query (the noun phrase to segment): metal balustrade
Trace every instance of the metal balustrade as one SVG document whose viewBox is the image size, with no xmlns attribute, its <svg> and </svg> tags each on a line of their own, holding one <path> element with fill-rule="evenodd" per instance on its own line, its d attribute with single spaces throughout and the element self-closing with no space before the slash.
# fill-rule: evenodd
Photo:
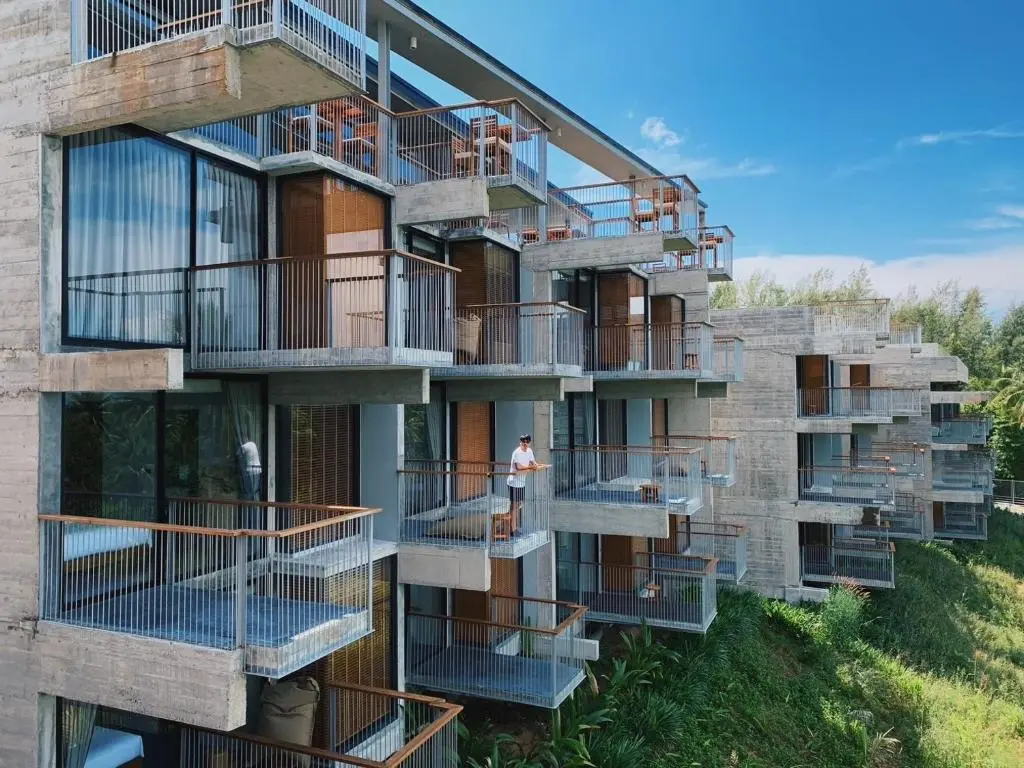
<svg viewBox="0 0 1024 768">
<path fill-rule="evenodd" d="M 455 768 L 461 764 L 458 753 L 458 716 L 463 708 L 438 698 L 340 683 L 329 683 L 321 689 L 320 708 L 327 711 L 328 745 L 304 746 L 273 740 L 243 731 L 221 732 L 196 726 L 181 726 L 180 731 L 180 767 L 185 768 L 224 766 L 259 766 L 267 768 L 395 768 Z"/>
<path fill-rule="evenodd" d="M 891 542 L 866 539 L 837 539 L 827 546 L 801 545 L 801 577 L 804 582 L 823 583 L 834 583 L 852 582 L 865 587 L 890 588 L 895 587 L 894 564 L 894 546 Z"/>
<path fill-rule="evenodd" d="M 409 612 L 406 618 L 406 679 L 410 685 L 434 691 L 556 709 L 585 678 L 583 638 L 585 607 L 572 603 L 514 596 L 488 595 L 486 599 L 488 619 Z"/>
<path fill-rule="evenodd" d="M 410 365 L 450 365 L 454 343 L 454 280 L 458 270 L 417 256 L 392 250 L 359 253 L 271 259 L 200 266 L 192 268 L 191 357 L 194 369 L 229 369 L 399 364 Z"/>
<path fill-rule="evenodd" d="M 742 382 L 744 377 L 744 341 L 738 337 L 715 336 L 714 341 L 714 357 L 712 367 L 712 378 L 719 381 L 736 382 Z"/>
<path fill-rule="evenodd" d="M 573 600 L 587 606 L 587 621 L 620 624 L 641 624 L 682 631 L 702 633 L 708 630 L 717 613 L 716 558 L 696 555 L 637 553 L 635 565 L 559 561 L 556 566 L 558 573 L 558 593 L 561 598 Z"/>
<path fill-rule="evenodd" d="M 365 90 L 366 52 L 366 0 L 318 0 L 314 3 L 298 0 L 178 0 L 172 3 L 141 0 L 129 4 L 111 0 L 71 0 L 71 59 L 74 64 L 161 42 L 208 32 L 219 27 L 228 31 L 230 41 L 243 46 L 274 40 L 282 42 L 361 90 Z"/>
<path fill-rule="evenodd" d="M 41 620 L 220 649 L 241 649 L 246 672 L 280 678 L 370 633 L 370 577 L 373 509 L 248 501 L 181 498 L 168 500 L 167 523 L 62 515 L 40 515 L 41 577 Z"/>
<path fill-rule="evenodd" d="M 986 497 L 982 503 L 950 502 L 941 503 L 941 511 L 933 512 L 933 524 L 935 537 L 969 540 L 987 540 L 987 528 L 988 518 L 992 511 L 992 497 Z"/>
<path fill-rule="evenodd" d="M 994 501 L 1016 506 L 1020 504 L 1024 504 L 1024 485 L 1021 481 L 1014 479 L 994 479 L 993 490 Z"/>
<path fill-rule="evenodd" d="M 890 305 L 888 299 L 871 299 L 867 300 L 831 302 L 813 307 L 815 335 L 873 334 L 878 338 L 887 338 L 890 330 Z"/>
<path fill-rule="evenodd" d="M 698 205 L 699 190 L 686 175 L 648 177 L 548 190 L 546 198 L 546 242 L 628 236 L 653 232 L 664 233 L 666 250 L 691 250 L 697 247 Z M 525 209 L 520 222 L 522 243 L 529 244 L 541 241 L 541 212 L 539 208 Z"/>
<path fill-rule="evenodd" d="M 864 469 L 840 466 L 830 467 L 819 466 L 798 469 L 798 496 L 799 500 L 862 506 L 892 506 L 895 499 L 895 480 L 896 474 L 893 468 Z"/>
<path fill-rule="evenodd" d="M 694 271 L 699 270 L 705 271 L 710 277 L 719 276 L 731 278 L 733 267 L 733 246 L 734 234 L 728 226 L 721 225 L 709 227 L 698 227 L 688 234 L 695 240 L 696 248 L 691 250 L 673 251 L 668 253 L 659 261 L 642 264 L 639 268 L 651 274 L 690 270 Z"/>
<path fill-rule="evenodd" d="M 849 388 L 829 387 L 825 388 L 801 389 L 797 392 L 797 410 L 799 418 L 839 419 L 856 421 L 862 419 L 873 421 L 886 421 L 892 419 L 892 389 L 884 387 L 855 387 Z"/>
<path fill-rule="evenodd" d="M 928 390 L 917 388 L 891 388 L 892 416 L 904 416 L 908 417 L 919 416 L 926 413 L 930 405 Z"/>
<path fill-rule="evenodd" d="M 877 468 L 883 464 L 895 468 L 898 475 L 905 476 L 918 477 L 923 476 L 925 468 L 925 459 L 930 446 L 911 442 L 872 441 L 870 448 L 872 456 L 866 457 L 858 453 L 854 458 L 854 465 L 860 467 L 872 466 Z"/>
<path fill-rule="evenodd" d="M 549 127 L 532 111 L 516 99 L 485 101 L 402 112 L 393 111 L 360 94 L 344 98 L 244 117 L 191 129 L 191 134 L 216 142 L 259 159 L 310 151 L 396 186 L 460 178 L 484 178 L 489 188 L 519 187 L 538 201 L 545 199 L 547 185 L 546 164 Z M 500 207 L 501 200 L 492 198 L 492 207 Z"/>
<path fill-rule="evenodd" d="M 680 550 L 683 554 L 695 554 L 716 560 L 716 575 L 718 580 L 730 583 L 739 583 L 747 572 L 747 550 L 749 533 L 746 526 L 722 523 L 688 522 L 679 528 Z"/>
<path fill-rule="evenodd" d="M 933 488 L 937 490 L 978 492 L 992 496 L 994 483 L 994 466 L 992 456 L 985 451 L 970 451 L 934 451 L 932 458 L 932 470 Z"/>
<path fill-rule="evenodd" d="M 550 539 L 550 512 L 551 490 L 548 474 L 549 465 L 539 465 L 534 469 L 510 473 L 508 464 L 443 460 L 439 461 L 406 461 L 404 468 L 398 471 L 399 502 L 402 515 L 400 537 L 403 542 L 450 547 L 486 549 L 490 557 L 517 558 L 548 543 Z"/>
<path fill-rule="evenodd" d="M 909 493 L 896 493 L 892 508 L 865 509 L 862 523 L 854 527 L 854 534 L 858 537 L 866 536 L 883 538 L 921 540 L 925 534 L 925 515 L 927 507 L 925 501 Z"/>
<path fill-rule="evenodd" d="M 587 318 L 584 311 L 560 302 L 516 303 L 467 305 L 456 310 L 455 366 L 464 368 L 468 375 L 480 375 L 479 370 L 485 366 L 508 366 L 507 374 L 522 375 L 540 369 L 581 376 L 585 357 L 585 329 Z"/>
<path fill-rule="evenodd" d="M 708 485 L 727 487 L 734 485 L 736 477 L 736 438 L 723 436 L 680 435 L 674 434 L 665 436 L 652 436 L 652 444 L 660 448 L 683 449 L 700 449 L 700 465 L 702 481 Z"/>
<path fill-rule="evenodd" d="M 891 322 L 889 330 L 889 339 L 888 343 L 891 345 L 903 345 L 920 346 L 923 342 L 923 329 L 921 324 L 915 323 L 903 323 Z"/>
<path fill-rule="evenodd" d="M 553 449 L 551 453 L 554 469 L 552 479 L 554 501 L 621 506 L 662 507 L 674 514 L 693 514 L 703 507 L 701 450 L 695 447 L 675 448 L 644 446 L 579 446 L 569 449 Z"/>
<path fill-rule="evenodd" d="M 593 340 L 587 363 L 587 369 L 600 379 L 624 378 L 714 378 L 715 349 L 712 325 L 700 322 L 683 323 L 654 323 L 599 326 L 593 329 Z"/>
<path fill-rule="evenodd" d="M 993 421 L 991 416 L 983 415 L 965 415 L 965 416 L 942 418 L 939 422 L 932 425 L 932 442 L 939 444 L 955 444 L 982 445 L 986 444 L 991 433 Z"/>
</svg>

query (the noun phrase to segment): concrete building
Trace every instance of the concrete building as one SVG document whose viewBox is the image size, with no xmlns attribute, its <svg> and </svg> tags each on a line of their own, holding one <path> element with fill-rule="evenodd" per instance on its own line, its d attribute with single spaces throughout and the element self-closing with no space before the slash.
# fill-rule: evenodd
<svg viewBox="0 0 1024 768">
<path fill-rule="evenodd" d="M 648 623 L 701 633 L 714 621 L 717 585 L 745 578 L 746 530 L 711 518 L 716 495 L 741 477 L 736 440 L 698 426 L 696 415 L 731 394 L 744 372 L 742 341 L 709 324 L 706 283 L 731 277 L 733 231 L 705 222 L 707 207 L 690 178 L 664 174 L 408 0 L 246 1 L 22 0 L 0 10 L 5 42 L 0 60 L 3 309 L 0 313 L 5 472 L 0 480 L 1 764 L 15 766 L 317 764 L 438 766 L 452 764 L 459 708 L 434 694 L 556 707 L 578 686 L 598 649 L 584 622 Z M 546 172 L 550 144 L 615 182 L 557 188 Z M 441 105 L 391 71 L 399 57 L 468 95 L 464 105 Z M 539 469 L 512 474 L 508 460 L 522 433 L 531 432 Z M 673 425 L 694 422 L 682 438 Z"/>
</svg>

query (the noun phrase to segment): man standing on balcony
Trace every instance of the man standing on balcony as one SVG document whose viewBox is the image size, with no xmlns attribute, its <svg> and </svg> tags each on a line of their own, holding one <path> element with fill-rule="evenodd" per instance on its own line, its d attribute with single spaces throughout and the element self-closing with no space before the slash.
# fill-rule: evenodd
<svg viewBox="0 0 1024 768">
<path fill-rule="evenodd" d="M 510 506 L 509 512 L 510 518 L 510 529 L 507 534 L 511 536 L 518 528 L 518 520 L 523 507 L 525 496 L 526 472 L 534 469 L 538 466 L 531 445 L 532 439 L 529 434 L 522 434 L 519 439 L 519 444 L 512 454 L 507 484 L 509 488 Z"/>
</svg>

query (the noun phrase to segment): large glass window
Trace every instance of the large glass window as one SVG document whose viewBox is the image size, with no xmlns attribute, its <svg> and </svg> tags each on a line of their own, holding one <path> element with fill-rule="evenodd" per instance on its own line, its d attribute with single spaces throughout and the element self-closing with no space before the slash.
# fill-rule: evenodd
<svg viewBox="0 0 1024 768">
<path fill-rule="evenodd" d="M 261 251 L 261 185 L 257 177 L 232 169 L 186 148 L 127 129 L 114 128 L 72 136 L 67 142 L 66 213 L 66 274 L 65 335 L 68 340 L 114 344 L 187 345 L 188 273 L 194 251 L 196 264 L 205 265 L 258 259 Z M 226 292 L 216 284 L 203 298 L 244 295 L 240 290 Z M 252 275 L 231 269 L 232 279 L 251 279 Z"/>
</svg>

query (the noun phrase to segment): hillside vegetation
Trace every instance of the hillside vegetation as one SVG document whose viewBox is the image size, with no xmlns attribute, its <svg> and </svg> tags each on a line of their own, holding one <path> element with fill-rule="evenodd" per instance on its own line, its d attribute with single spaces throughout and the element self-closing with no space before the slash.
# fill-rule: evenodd
<svg viewBox="0 0 1024 768">
<path fill-rule="evenodd" d="M 590 682 L 550 720 L 534 711 L 471 707 L 463 744 L 469 766 L 597 766 L 601 768 L 704 766 L 796 767 L 885 766 L 1024 766 L 1024 519 L 999 510 L 990 521 L 990 542 L 952 545 L 900 543 L 897 548 L 897 589 L 870 595 L 837 588 L 824 605 L 795 607 L 749 594 L 727 593 L 720 597 L 719 616 L 706 638 L 647 631 L 605 636 L 606 658 L 594 667 Z"/>
</svg>

